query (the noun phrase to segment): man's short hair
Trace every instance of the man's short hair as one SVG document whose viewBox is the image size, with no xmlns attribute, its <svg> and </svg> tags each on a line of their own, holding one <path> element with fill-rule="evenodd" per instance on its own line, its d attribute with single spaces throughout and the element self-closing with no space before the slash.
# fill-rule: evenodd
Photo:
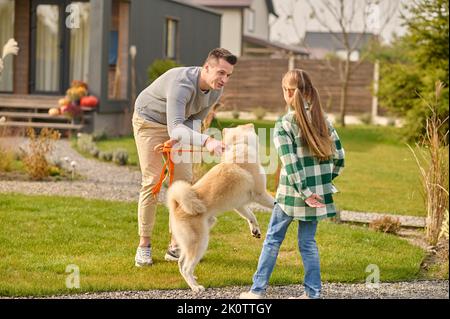
<svg viewBox="0 0 450 319">
<path fill-rule="evenodd" d="M 223 48 L 216 48 L 211 51 L 210 51 L 206 60 L 205 63 L 211 60 L 212 59 L 214 59 L 218 61 L 219 59 L 223 59 L 232 65 L 235 65 L 237 62 L 237 57 L 234 55 L 229 51 Z"/>
</svg>

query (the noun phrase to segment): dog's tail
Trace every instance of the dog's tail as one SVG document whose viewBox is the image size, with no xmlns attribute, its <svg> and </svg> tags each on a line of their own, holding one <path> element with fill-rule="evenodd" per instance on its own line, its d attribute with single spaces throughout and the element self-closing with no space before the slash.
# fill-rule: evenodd
<svg viewBox="0 0 450 319">
<path fill-rule="evenodd" d="M 186 213 L 190 215 L 198 215 L 206 212 L 206 208 L 204 204 L 198 197 L 197 193 L 192 189 L 192 185 L 184 181 L 179 180 L 175 182 L 169 187 L 167 195 L 167 203 L 170 211 L 174 212 L 180 205 L 182 210 Z"/>
</svg>

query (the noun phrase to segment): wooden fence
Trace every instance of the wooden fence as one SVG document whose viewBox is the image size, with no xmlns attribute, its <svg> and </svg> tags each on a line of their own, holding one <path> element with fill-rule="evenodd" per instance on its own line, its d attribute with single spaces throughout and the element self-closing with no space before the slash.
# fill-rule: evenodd
<svg viewBox="0 0 450 319">
<path fill-rule="evenodd" d="M 241 58 L 235 67 L 233 75 L 225 88 L 221 102 L 223 106 L 222 110 L 251 111 L 258 107 L 262 107 L 270 112 L 281 113 L 285 106 L 281 88 L 281 80 L 289 65 L 289 59 L 257 59 Z M 310 76 L 320 95 L 323 107 L 327 113 L 339 113 L 340 89 L 341 85 L 338 68 L 338 62 L 328 62 L 324 60 L 309 60 L 299 59 L 294 62 L 294 67 L 304 69 Z M 352 115 L 371 113 L 372 105 L 371 85 L 372 87 L 374 68 L 372 63 L 362 62 L 350 78 L 348 93 L 347 114 Z"/>
</svg>

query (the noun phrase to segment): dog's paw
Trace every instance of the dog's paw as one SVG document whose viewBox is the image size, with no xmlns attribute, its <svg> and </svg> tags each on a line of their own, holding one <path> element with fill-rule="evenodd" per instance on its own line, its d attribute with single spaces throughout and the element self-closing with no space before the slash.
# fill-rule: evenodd
<svg viewBox="0 0 450 319">
<path fill-rule="evenodd" d="M 259 227 L 256 227 L 252 229 L 251 232 L 253 237 L 257 238 L 261 238 L 261 232 Z"/>
<path fill-rule="evenodd" d="M 200 293 L 204 291 L 205 291 L 205 287 L 201 285 L 197 285 L 190 288 L 192 289 L 194 293 Z"/>
</svg>

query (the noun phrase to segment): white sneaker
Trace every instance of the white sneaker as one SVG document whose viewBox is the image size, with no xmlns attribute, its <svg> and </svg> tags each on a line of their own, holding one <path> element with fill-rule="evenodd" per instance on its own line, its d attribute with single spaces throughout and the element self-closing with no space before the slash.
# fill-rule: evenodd
<svg viewBox="0 0 450 319">
<path fill-rule="evenodd" d="M 239 299 L 264 299 L 264 295 L 255 293 L 251 291 L 247 292 L 244 292 L 240 294 Z"/>
<path fill-rule="evenodd" d="M 151 246 L 147 247 L 138 247 L 136 252 L 135 259 L 135 266 L 139 267 L 148 266 L 152 265 L 153 263 L 151 254 L 152 254 L 151 250 Z"/>
<path fill-rule="evenodd" d="M 177 262 L 179 258 L 180 252 L 180 251 L 178 247 L 173 247 L 169 245 L 169 246 L 164 258 L 165 258 L 166 261 L 173 261 Z"/>
</svg>

